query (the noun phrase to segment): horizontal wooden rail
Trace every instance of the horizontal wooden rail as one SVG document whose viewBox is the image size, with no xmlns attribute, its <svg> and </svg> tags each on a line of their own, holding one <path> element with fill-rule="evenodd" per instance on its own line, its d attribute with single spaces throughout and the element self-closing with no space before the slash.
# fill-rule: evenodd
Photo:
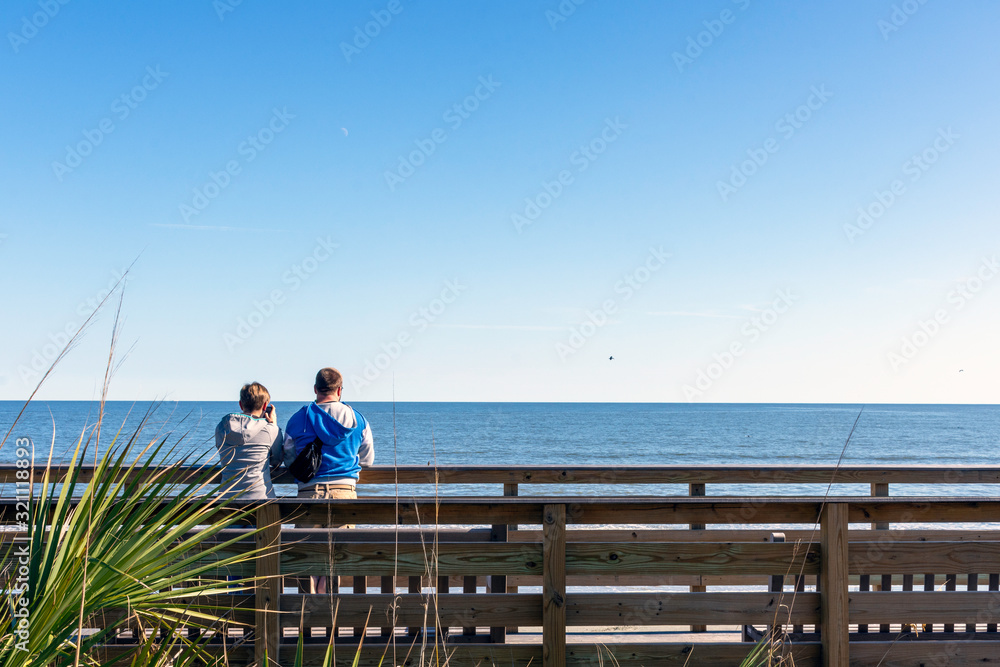
<svg viewBox="0 0 1000 667">
<path fill-rule="evenodd" d="M 282 570 L 289 573 L 317 575 L 325 574 L 382 576 L 397 575 L 423 575 L 431 564 L 437 575 L 542 575 L 543 544 L 485 543 L 471 549 L 465 543 L 439 543 L 435 545 L 377 543 L 361 544 L 335 542 L 331 544 L 307 543 L 285 545 L 281 556 Z M 709 543 L 575 544 L 567 544 L 565 563 L 567 575 L 624 575 L 635 574 L 658 575 L 689 574 L 715 575 L 728 574 L 757 575 L 785 574 L 793 564 L 804 574 L 817 574 L 819 570 L 819 551 L 817 546 L 799 549 L 795 544 Z M 230 554 L 221 550 L 218 557 Z"/>
<path fill-rule="evenodd" d="M 461 484 L 608 484 L 804 484 L 1000 484 L 1000 465 L 974 466 L 920 466 L 849 465 L 845 466 L 813 465 L 758 466 L 754 465 L 631 466 L 611 467 L 600 465 L 560 466 L 476 466 L 468 465 L 422 466 L 413 465 L 393 466 L 377 465 L 361 470 L 361 485 L 420 484 L 442 485 Z M 190 479 L 217 475 L 219 468 L 214 464 L 202 466 L 150 467 L 146 474 L 166 475 L 173 479 Z M 18 468 L 12 464 L 1 464 L 0 483 L 15 483 Z M 67 474 L 67 466 L 52 466 L 53 479 L 60 482 Z M 294 484 L 295 480 L 285 471 L 273 478 L 276 484 Z M 83 467 L 78 480 L 85 483 L 92 478 L 92 468 Z M 41 480 L 41 466 L 34 470 L 35 480 Z"/>
<path fill-rule="evenodd" d="M 722 643 L 700 644 L 665 642 L 649 643 L 571 644 L 567 646 L 566 663 L 568 667 L 588 667 L 601 663 L 632 667 L 659 665 L 678 667 L 716 667 L 720 665 L 738 665 L 754 647 L 744 643 Z M 933 640 L 929 641 L 874 641 L 851 644 L 851 665 L 880 665 L 884 667 L 910 667 L 922 663 L 947 665 L 951 667 L 971 667 L 995 662 L 1000 652 L 1000 641 L 956 642 L 952 640 Z M 458 644 L 448 647 L 448 664 L 452 667 L 482 667 L 488 665 L 503 665 L 507 667 L 534 667 L 541 664 L 541 647 L 537 645 L 505 645 Z M 401 643 L 395 647 L 365 646 L 360 649 L 358 667 L 375 667 L 396 664 L 406 667 L 416 667 L 419 663 L 419 643 L 411 650 L 410 643 Z M 796 667 L 818 667 L 821 663 L 821 644 L 817 642 L 797 642 L 788 648 Z M 305 645 L 303 666 L 319 667 L 326 650 L 324 645 Z M 227 651 L 231 664 L 247 664 L 253 657 L 252 648 L 236 647 Z M 102 651 L 102 658 L 107 659 L 125 654 L 128 646 L 109 646 Z M 609 655 L 615 656 L 615 663 L 611 663 Z M 353 659 L 353 649 L 348 656 Z"/>
<path fill-rule="evenodd" d="M 542 594 L 443 594 L 431 596 L 416 594 L 377 594 L 340 596 L 338 605 L 326 596 L 283 595 L 281 623 L 285 627 L 297 627 L 303 606 L 311 624 L 318 626 L 333 624 L 335 610 L 337 624 L 347 627 L 362 626 L 371 611 L 371 625 L 419 625 L 434 622 L 435 614 L 443 626 L 496 625 L 542 626 Z M 687 593 L 575 593 L 566 597 L 566 625 L 571 626 L 657 626 L 696 623 L 726 624 L 783 622 L 814 623 L 819 622 L 819 593 L 800 593 L 791 614 L 779 606 L 781 602 L 775 594 L 750 592 L 722 593 L 709 592 L 695 595 Z"/>
<path fill-rule="evenodd" d="M 572 644 L 567 646 L 566 665 L 570 667 L 589 667 L 600 664 L 618 664 L 624 667 L 659 665 L 682 667 L 716 667 L 720 665 L 738 665 L 754 647 L 744 643 L 695 644 L 675 642 L 674 643 Z M 542 649 L 540 645 L 507 645 L 455 644 L 447 647 L 447 664 L 451 667 L 485 667 L 493 665 L 508 667 L 536 667 L 542 664 Z M 411 641 L 388 647 L 379 645 L 362 647 L 358 652 L 358 667 L 384 667 L 391 664 L 406 667 L 419 667 L 420 641 Z M 817 642 L 801 642 L 789 648 L 789 652 L 794 658 L 796 667 L 815 667 L 820 665 L 821 645 Z M 303 666 L 308 667 L 320 667 L 326 650 L 325 645 L 305 645 Z M 227 652 L 231 664 L 246 664 L 252 657 L 252 651 L 238 647 Z M 341 649 L 338 653 L 338 666 L 346 652 L 345 665 L 349 665 L 355 654 L 354 650 Z M 126 647 L 108 647 L 105 654 L 108 658 L 125 654 Z M 888 643 L 874 643 L 864 652 L 872 656 L 880 649 L 884 652 Z M 887 663 L 895 667 L 901 663 Z M 877 657 L 871 664 L 878 663 Z"/>
<path fill-rule="evenodd" d="M 1000 542 L 969 541 L 956 543 L 947 541 L 895 542 L 860 541 L 849 544 L 849 573 L 854 574 L 923 574 L 927 572 L 947 572 L 959 574 L 986 572 L 1000 568 Z"/>
<path fill-rule="evenodd" d="M 478 524 L 538 524 L 544 505 L 561 503 L 567 507 L 567 522 L 571 524 L 607 524 L 619 522 L 626 516 L 631 523 L 658 524 L 761 524 L 816 523 L 824 499 L 813 497 L 721 497 L 703 498 L 671 497 L 667 499 L 649 496 L 607 497 L 546 496 L 481 498 L 457 497 L 364 498 L 344 500 L 282 498 L 270 502 L 279 510 L 282 522 L 384 525 L 468 525 L 473 520 Z M 872 498 L 868 497 L 837 497 L 836 502 L 848 505 L 850 523 L 882 522 L 921 523 L 948 522 L 1000 522 L 1000 497 L 945 498 L 933 497 Z M 3 498 L 0 502 L 0 523 L 15 524 L 16 500 Z M 232 500 L 228 510 L 259 506 L 259 502 Z"/>
<path fill-rule="evenodd" d="M 855 623 L 979 623 L 997 622 L 1000 618 L 1000 592 L 977 591 L 973 592 L 958 592 L 942 591 L 924 592 L 920 591 L 887 595 L 881 592 L 851 592 L 849 598 L 850 620 Z"/>
</svg>

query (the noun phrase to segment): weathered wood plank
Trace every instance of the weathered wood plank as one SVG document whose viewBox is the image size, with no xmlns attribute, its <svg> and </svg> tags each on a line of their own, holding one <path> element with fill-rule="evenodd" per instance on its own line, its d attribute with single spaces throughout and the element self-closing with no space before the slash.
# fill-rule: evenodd
<svg viewBox="0 0 1000 667">
<path fill-rule="evenodd" d="M 753 644 L 739 643 L 625 643 L 600 646 L 592 644 L 572 644 L 567 647 L 567 667 L 591 667 L 600 663 L 634 667 L 657 665 L 684 667 L 714 667 L 739 664 L 753 648 Z M 449 667 L 486 667 L 494 664 L 509 667 L 527 667 L 541 664 L 541 645 L 520 645 L 458 644 L 447 647 Z M 408 642 L 397 642 L 396 647 L 367 643 L 358 652 L 358 667 L 384 667 L 390 664 L 406 667 L 419 667 L 419 646 L 412 650 Z M 802 642 L 789 648 L 797 667 L 817 667 L 820 663 L 820 644 L 815 642 Z M 322 667 L 326 646 L 320 645 L 305 645 L 303 652 L 303 667 Z M 245 664 L 252 659 L 252 651 L 242 646 L 226 650 L 231 664 Z M 122 657 L 130 648 L 126 646 L 102 646 L 101 658 Z M 337 667 L 351 665 L 356 652 L 346 647 L 337 651 Z M 884 644 L 872 642 L 872 649 L 884 648 Z M 864 650 L 865 655 L 873 655 L 876 651 Z M 895 667 L 903 663 L 890 662 Z M 877 660 L 863 664 L 874 665 Z"/>
<path fill-rule="evenodd" d="M 824 508 L 821 524 L 821 551 L 822 567 L 820 575 L 821 617 L 821 638 L 823 646 L 823 664 L 827 667 L 838 667 L 847 663 L 849 656 L 848 555 L 848 506 L 843 503 L 829 503 Z"/>
<path fill-rule="evenodd" d="M 849 573 L 854 574 L 872 574 L 890 572 L 897 574 L 922 574 L 929 570 L 937 572 L 956 572 L 960 574 L 971 574 L 996 569 L 1000 563 L 1000 542 L 971 541 L 967 542 L 903 542 L 887 544 L 867 541 L 849 543 Z"/>
<path fill-rule="evenodd" d="M 940 522 L 972 522 L 983 523 L 1000 521 L 1000 500 L 993 498 L 943 498 L 891 497 L 893 498 L 850 499 L 850 521 L 858 523 L 869 522 L 933 523 Z"/>
<path fill-rule="evenodd" d="M 255 603 L 255 593 L 241 593 L 231 594 L 207 595 L 194 597 L 178 598 L 175 603 L 178 608 L 188 609 L 192 613 L 203 612 L 210 613 L 227 619 L 235 623 L 253 627 L 256 620 Z M 121 608 L 107 608 L 103 609 L 92 617 L 85 620 L 85 627 L 105 627 L 121 621 L 135 612 L 127 608 Z M 164 600 L 163 605 L 171 604 L 171 600 Z"/>
<path fill-rule="evenodd" d="M 567 595 L 567 624 L 573 626 L 607 626 L 622 627 L 701 624 L 714 625 L 766 624 L 774 621 L 776 612 L 787 623 L 815 623 L 819 621 L 820 598 L 818 593 L 799 593 L 789 618 L 786 606 L 791 603 L 791 593 L 748 592 L 726 593 L 719 592 L 687 593 L 654 592 L 650 593 L 571 593 Z"/>
<path fill-rule="evenodd" d="M 578 524 L 602 524 L 618 522 L 624 514 L 635 523 L 664 524 L 703 523 L 707 524 L 814 523 L 823 501 L 818 498 L 777 497 L 714 497 L 710 498 L 602 497 L 568 496 L 537 498 L 523 496 L 483 500 L 458 497 L 440 498 L 370 498 L 337 500 L 288 498 L 271 501 L 280 510 L 283 522 L 344 523 L 359 524 L 458 525 L 531 523 L 538 520 L 545 504 L 566 504 L 568 522 Z M 842 497 L 837 502 L 849 505 L 849 521 L 860 523 L 880 521 L 907 522 L 1000 522 L 1000 498 L 872 498 Z M 0 523 L 12 523 L 15 518 L 15 500 L 0 500 Z M 256 507 L 251 501 L 231 501 L 231 509 L 219 510 L 220 517 L 235 509 Z"/>
<path fill-rule="evenodd" d="M 796 573 L 804 563 L 804 574 L 817 574 L 819 570 L 819 546 L 796 549 L 797 545 L 789 543 L 637 543 L 631 544 L 594 543 L 590 544 L 566 544 L 566 574 L 637 574 L 654 575 L 693 574 L 705 576 L 718 576 L 728 574 L 757 575 L 784 575 L 794 565 Z"/>
<path fill-rule="evenodd" d="M 918 623 L 922 624 L 945 623 L 951 624 L 988 622 L 991 617 L 995 619 L 1000 613 L 1000 592 L 982 591 L 935 591 L 925 591 L 885 593 L 875 592 L 850 592 L 849 606 L 850 622 L 887 623 Z"/>
<path fill-rule="evenodd" d="M 354 575 L 363 574 L 375 576 L 402 575 L 420 575 L 432 571 L 442 575 L 455 575 L 542 574 L 542 545 L 523 545 L 504 543 L 443 543 L 422 545 L 417 543 L 402 543 L 398 545 L 382 543 L 358 544 L 337 542 L 332 544 L 306 543 L 287 546 L 282 555 L 282 572 L 298 574 L 326 574 L 331 566 L 334 573 L 341 575 Z"/>
<path fill-rule="evenodd" d="M 543 618 L 542 659 L 543 667 L 566 667 L 566 630 L 567 620 L 566 597 L 566 506 L 561 504 L 545 505 L 543 517 Z"/>
<path fill-rule="evenodd" d="M 692 531 L 685 529 L 606 529 L 572 528 L 567 531 L 567 543 L 587 542 L 767 542 L 773 530 L 750 528 L 710 529 L 699 531 Z M 942 541 L 946 542 L 969 541 L 1000 541 L 1000 531 L 976 530 L 898 528 L 884 531 L 866 530 L 849 530 L 849 542 L 861 541 L 882 543 Z M 788 543 L 809 541 L 819 544 L 819 533 L 809 529 L 783 529 Z M 510 536 L 510 542 L 541 542 L 541 532 L 537 530 L 520 530 Z M 443 535 L 441 541 L 449 541 Z"/>
<path fill-rule="evenodd" d="M 442 623 L 446 627 L 460 627 L 469 625 L 484 626 L 512 624 L 538 626 L 542 623 L 542 596 L 538 594 L 520 594 L 516 596 L 503 594 L 485 594 L 467 595 L 458 593 L 439 595 L 413 593 L 392 595 L 379 593 L 362 596 L 348 594 L 333 598 L 323 595 L 286 594 L 281 597 L 281 627 L 296 627 L 304 604 L 306 615 L 315 626 L 330 625 L 333 611 L 338 599 L 337 624 L 350 628 L 363 624 L 371 608 L 371 626 L 389 625 L 394 609 L 396 614 L 395 626 L 422 627 L 425 622 L 433 627 L 435 604 Z"/>
<path fill-rule="evenodd" d="M 333 573 L 342 575 L 365 574 L 374 576 L 423 574 L 433 565 L 441 575 L 472 575 L 500 574 L 517 575 L 541 575 L 541 544 L 485 543 L 481 544 L 441 543 L 426 546 L 416 543 L 374 543 L 364 544 L 342 543 L 338 534 L 331 544 L 315 542 L 286 545 L 281 557 L 283 574 L 324 575 L 329 572 L 331 560 Z M 740 543 L 591 543 L 567 545 L 567 574 L 629 575 L 694 574 L 704 576 L 784 574 L 793 563 L 797 572 L 804 563 L 805 574 L 818 574 L 819 546 L 814 544 L 811 548 L 794 544 Z M 213 559 L 236 553 L 235 547 L 212 554 Z"/>
<path fill-rule="evenodd" d="M 840 483 L 896 483 L 945 484 L 1000 483 L 1000 466 L 891 466 L 861 465 L 839 466 L 825 465 L 779 466 L 721 465 L 677 466 L 673 465 L 616 467 L 612 472 L 605 465 L 556 467 L 550 466 L 470 466 L 439 467 L 413 466 L 373 466 L 361 471 L 361 484 L 405 484 L 466 484 L 479 483 L 502 484 L 507 483 L 530 484 L 683 484 L 700 483 L 745 484 Z"/>
</svg>

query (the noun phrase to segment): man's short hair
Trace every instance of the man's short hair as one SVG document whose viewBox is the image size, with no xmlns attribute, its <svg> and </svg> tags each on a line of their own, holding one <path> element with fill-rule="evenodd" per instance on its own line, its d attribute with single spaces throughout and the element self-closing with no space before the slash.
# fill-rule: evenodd
<svg viewBox="0 0 1000 667">
<path fill-rule="evenodd" d="M 343 385 L 343 380 L 342 375 L 337 369 L 330 367 L 322 369 L 317 373 L 315 383 L 315 391 L 322 395 L 328 395 L 333 393 Z"/>
<path fill-rule="evenodd" d="M 261 384 L 257 382 L 253 382 L 243 386 L 240 392 L 240 403 L 243 409 L 249 412 L 254 412 L 263 408 L 270 402 L 270 396 L 268 390 Z"/>
</svg>

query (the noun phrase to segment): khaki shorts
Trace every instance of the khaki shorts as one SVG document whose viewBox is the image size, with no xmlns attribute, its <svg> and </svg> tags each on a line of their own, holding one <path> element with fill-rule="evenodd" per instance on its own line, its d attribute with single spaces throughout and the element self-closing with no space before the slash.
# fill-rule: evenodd
<svg viewBox="0 0 1000 667">
<path fill-rule="evenodd" d="M 309 488 L 298 491 L 297 497 L 303 499 L 357 499 L 356 489 L 352 485 L 338 484 L 329 484 L 319 483 Z M 307 528 L 311 527 L 316 528 L 354 528 L 354 524 L 333 524 L 329 521 L 326 523 L 298 523 L 300 527 Z"/>
</svg>

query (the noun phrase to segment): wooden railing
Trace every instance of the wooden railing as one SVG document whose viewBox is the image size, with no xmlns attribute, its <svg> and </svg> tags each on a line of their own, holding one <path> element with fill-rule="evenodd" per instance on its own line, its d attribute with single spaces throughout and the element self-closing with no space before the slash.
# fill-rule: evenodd
<svg viewBox="0 0 1000 667">
<path fill-rule="evenodd" d="M 566 641 L 581 627 L 622 629 L 691 626 L 743 628 L 746 635 L 771 632 L 785 638 L 796 665 L 982 664 L 1000 659 L 1000 531 L 906 526 L 1000 522 L 1000 498 L 922 497 L 873 497 L 665 497 L 513 496 L 509 485 L 527 483 L 794 483 L 813 482 L 958 484 L 1000 482 L 1000 466 L 967 469 L 854 467 L 834 469 L 710 467 L 621 469 L 611 481 L 598 468 L 379 468 L 364 471 L 362 483 L 458 483 L 501 483 L 506 497 L 365 497 L 352 501 L 280 499 L 256 510 L 260 524 L 357 524 L 357 529 L 274 528 L 258 536 L 257 545 L 268 548 L 249 571 L 224 573 L 268 576 L 254 595 L 221 596 L 235 618 L 254 627 L 246 636 L 227 639 L 230 664 L 250 664 L 266 655 L 290 665 L 303 611 L 317 643 L 306 646 L 307 664 L 316 664 L 325 648 L 324 627 L 340 627 L 338 664 L 351 664 L 362 630 L 367 627 L 360 665 L 376 665 L 387 651 L 386 664 L 418 664 L 421 643 L 447 651 L 450 665 L 594 665 L 609 650 L 620 665 L 737 665 L 753 646 L 743 641 L 713 641 L 705 634 L 697 641 L 617 641 L 604 647 Z M 294 588 L 289 577 L 311 575 L 342 577 L 337 591 L 326 596 L 283 592 Z M 506 636 L 508 628 L 541 629 L 540 644 Z M 661 587 L 647 592 L 604 592 L 602 585 Z M 12 523 L 14 501 L 1 500 L 0 522 Z M 665 586 L 702 587 L 705 592 L 664 591 Z M 754 586 L 757 590 L 717 591 L 717 586 Z M 869 530 L 848 530 L 849 523 L 877 526 Z M 512 592 L 518 587 L 540 587 L 541 592 Z M 566 591 L 575 585 L 590 587 L 588 592 Z M 124 646 L 108 645 L 107 653 L 122 652 Z M 643 528 L 606 528 L 625 523 Z"/>
<path fill-rule="evenodd" d="M 438 466 L 403 465 L 397 467 L 377 465 L 361 470 L 360 485 L 427 484 L 482 484 L 487 485 L 590 484 L 631 485 L 668 484 L 836 484 L 932 484 L 937 485 L 1000 484 L 1000 465 L 986 466 L 940 466 L 920 465 L 898 466 L 860 465 L 786 465 L 764 466 L 755 465 L 631 466 L 581 465 L 573 466 L 482 466 L 460 465 Z M 17 469 L 13 464 L 0 464 L 0 483 L 14 483 Z M 294 479 L 285 472 L 272 478 L 276 484 L 294 484 Z M 54 478 L 59 479 L 66 474 L 66 466 L 53 465 L 51 470 Z M 80 481 L 90 481 L 90 470 L 85 468 L 81 472 Z M 191 468 L 169 467 L 170 470 L 195 470 Z M 35 479 L 41 479 L 41 470 L 35 469 Z M 150 468 L 155 472 L 164 468 Z"/>
</svg>

